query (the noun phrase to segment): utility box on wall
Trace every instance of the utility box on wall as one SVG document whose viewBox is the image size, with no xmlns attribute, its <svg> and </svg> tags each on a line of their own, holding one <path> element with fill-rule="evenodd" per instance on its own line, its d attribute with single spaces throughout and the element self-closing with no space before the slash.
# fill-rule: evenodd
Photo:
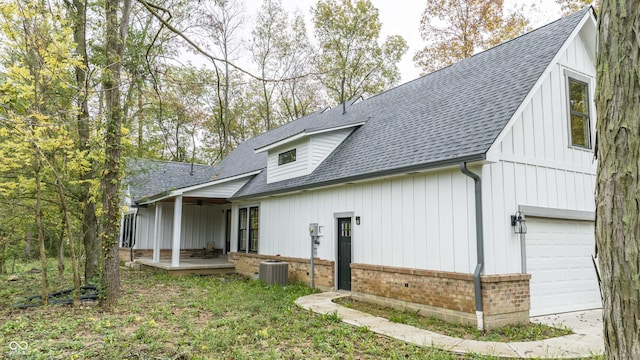
<svg viewBox="0 0 640 360">
<path fill-rule="evenodd" d="M 275 260 L 267 260 L 261 262 L 259 268 L 259 279 L 263 281 L 268 284 L 275 284 L 286 285 L 288 281 L 288 263 L 286 262 Z"/>
</svg>

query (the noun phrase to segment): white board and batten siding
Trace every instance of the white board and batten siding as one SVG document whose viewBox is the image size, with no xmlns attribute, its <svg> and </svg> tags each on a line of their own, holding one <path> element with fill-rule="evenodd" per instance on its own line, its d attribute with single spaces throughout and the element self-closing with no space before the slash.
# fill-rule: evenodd
<svg viewBox="0 0 640 360">
<path fill-rule="evenodd" d="M 541 86 L 534 92 L 502 139 L 492 149 L 497 150 L 499 161 L 484 165 L 482 170 L 483 186 L 483 213 L 485 220 L 485 244 L 486 274 L 519 273 L 522 268 L 519 243 L 510 226 L 510 216 L 516 212 L 519 205 L 525 205 L 549 208 L 585 211 L 594 211 L 595 163 L 592 150 L 570 146 L 568 97 L 567 92 L 567 76 L 576 75 L 589 80 L 590 99 L 591 133 L 593 144 L 595 129 L 595 108 L 593 101 L 595 86 L 595 68 L 592 56 L 581 37 L 577 36 L 559 56 L 558 62 L 552 65 L 550 73 L 542 79 Z"/>
<path fill-rule="evenodd" d="M 322 235 L 317 255 L 322 259 L 337 260 L 337 217 L 347 214 L 360 217 L 360 226 L 352 218 L 352 262 L 359 263 L 471 273 L 476 264 L 474 182 L 455 169 L 352 184 L 260 199 L 260 205 L 259 253 L 304 258 L 310 257 L 310 240 L 308 229 L 309 223 L 320 223 Z M 235 216 L 232 228 L 232 247 L 237 246 L 237 220 Z M 238 208 L 248 204 L 233 204 L 235 215 Z"/>
<path fill-rule="evenodd" d="M 238 179 L 212 185 L 184 192 L 182 196 L 189 197 L 218 198 L 223 198 L 225 199 L 230 197 L 238 191 L 243 186 L 249 181 L 250 177 L 246 177 L 244 178 Z"/>
<path fill-rule="evenodd" d="M 518 273 L 524 269 L 530 274 L 531 316 L 597 308 L 601 306 L 597 277 L 591 258 L 595 248 L 593 216 L 573 216 L 569 214 L 593 214 L 595 207 L 594 197 L 596 165 L 592 150 L 571 146 L 567 85 L 568 77 L 587 82 L 589 86 L 591 143 L 594 143 L 596 113 L 593 101 L 595 88 L 595 68 L 593 54 L 581 36 L 577 36 L 566 48 L 522 109 L 500 143 L 496 144 L 499 161 L 484 165 L 482 170 L 485 225 L 485 254 L 487 274 Z M 513 233 L 509 216 L 524 208 L 530 211 L 524 210 L 528 231 L 524 237 L 525 251 L 522 255 L 520 239 Z"/>
<path fill-rule="evenodd" d="M 199 206 L 195 204 L 183 204 L 181 232 L 181 249 L 197 249 L 205 247 L 209 243 L 214 243 L 216 248 L 223 248 L 225 231 L 224 214 L 225 207 L 217 205 L 205 205 Z M 138 227 L 136 233 L 136 240 L 135 249 L 153 249 L 153 243 L 155 235 L 155 213 L 156 206 L 162 206 L 162 227 L 160 232 L 161 236 L 160 249 L 171 249 L 171 240 L 173 225 L 174 203 L 157 203 L 146 208 L 140 208 L 138 211 Z"/>
<path fill-rule="evenodd" d="M 267 171 L 267 183 L 271 183 L 302 176 L 310 174 L 328 156 L 353 130 L 353 128 L 347 128 L 315 134 L 294 142 L 272 149 L 268 150 Z M 286 164 L 278 165 L 278 155 L 282 153 L 296 148 L 296 160 Z"/>
</svg>

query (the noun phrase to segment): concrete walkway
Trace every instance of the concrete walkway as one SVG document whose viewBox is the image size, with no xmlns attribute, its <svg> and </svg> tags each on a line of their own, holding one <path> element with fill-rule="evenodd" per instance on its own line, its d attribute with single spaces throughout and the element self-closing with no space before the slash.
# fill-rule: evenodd
<svg viewBox="0 0 640 360">
<path fill-rule="evenodd" d="M 296 300 L 296 304 L 306 309 L 325 314 L 337 312 L 342 321 L 355 326 L 365 326 L 376 333 L 421 346 L 431 346 L 456 353 L 471 353 L 513 358 L 581 358 L 604 353 L 604 346 L 602 335 L 601 310 L 596 310 L 533 318 L 532 321 L 544 323 L 552 325 L 561 323 L 571 328 L 575 334 L 540 341 L 503 343 L 499 342 L 487 342 L 455 338 L 420 329 L 410 326 L 391 322 L 386 319 L 341 306 L 332 302 L 334 298 L 349 296 L 349 293 L 327 292 L 305 296 Z"/>
</svg>

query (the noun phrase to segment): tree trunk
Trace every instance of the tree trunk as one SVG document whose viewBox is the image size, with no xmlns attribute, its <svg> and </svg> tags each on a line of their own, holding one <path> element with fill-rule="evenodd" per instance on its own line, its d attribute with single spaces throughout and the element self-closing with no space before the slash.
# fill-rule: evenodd
<svg viewBox="0 0 640 360">
<path fill-rule="evenodd" d="M 80 305 L 80 278 L 77 258 L 75 250 L 75 242 L 71 222 L 67 205 L 66 197 L 60 176 L 55 159 L 54 155 L 52 155 L 52 165 L 55 177 L 56 186 L 57 188 L 60 201 L 60 206 L 63 217 L 63 224 L 62 235 L 66 229 L 66 231 L 69 242 L 70 250 L 70 255 L 72 263 L 72 268 L 74 284 L 74 288 L 73 305 L 76 306 Z M 60 251 L 64 257 L 64 236 L 61 236 L 61 242 Z M 62 269 L 64 272 L 64 267 Z"/>
<path fill-rule="evenodd" d="M 5 266 L 6 259 L 5 258 L 5 252 L 6 244 L 4 240 L 5 240 L 4 238 L 1 242 L 0 240 L 0 274 L 4 274 L 6 273 Z"/>
<path fill-rule="evenodd" d="M 78 102 L 79 112 L 77 116 L 78 142 L 77 146 L 80 151 L 87 152 L 90 150 L 90 119 L 88 107 L 88 88 L 86 71 L 88 71 L 89 67 L 86 38 L 86 0 L 73 0 L 73 7 L 69 9 L 73 17 L 74 29 L 74 41 L 76 45 L 76 53 L 81 56 L 83 66 L 79 66 L 75 67 L 76 84 L 80 92 L 78 98 Z M 100 256 L 100 247 L 98 243 L 96 234 L 97 222 L 95 204 L 91 198 L 90 193 L 90 185 L 86 184 L 80 187 L 79 199 L 82 203 L 82 237 L 86 255 L 85 268 L 85 283 L 89 283 L 89 280 L 97 275 L 99 271 L 98 266 L 98 260 Z M 92 168 L 81 176 L 82 180 L 89 180 L 95 177 L 95 169 Z"/>
<path fill-rule="evenodd" d="M 41 166 L 40 161 L 40 157 L 36 149 L 34 156 L 34 172 L 36 196 L 35 213 L 36 224 L 38 235 L 41 269 L 42 269 L 41 276 L 41 300 L 43 305 L 48 305 L 47 275 L 47 262 L 45 244 L 44 230 L 42 218 L 41 197 L 41 187 L 40 170 Z"/>
<path fill-rule="evenodd" d="M 61 223 L 61 227 L 59 235 L 58 252 L 58 276 L 61 280 L 64 276 L 64 272 L 65 268 L 64 259 L 65 258 L 64 253 L 64 247 L 65 249 L 64 242 L 64 221 L 62 218 Z"/>
<path fill-rule="evenodd" d="M 118 50 L 122 46 L 120 42 L 118 20 L 118 14 L 119 0 L 105 0 L 106 20 L 106 61 L 107 67 L 104 72 L 102 82 L 105 96 L 106 118 L 105 151 L 105 161 L 103 175 L 103 228 L 100 235 L 103 252 L 103 264 L 102 283 L 104 293 L 100 304 L 107 307 L 114 306 L 118 301 L 120 287 L 117 251 L 119 204 L 118 190 L 119 186 L 121 139 L 121 126 L 120 81 L 121 61 Z"/>
<path fill-rule="evenodd" d="M 608 359 L 640 359 L 640 162 L 640 69 L 638 35 L 640 31 L 640 4 L 636 1 L 612 1 L 604 0 L 599 19 L 599 50 L 597 60 L 597 84 L 596 103 L 598 112 L 597 133 L 597 159 L 596 240 L 602 283 L 605 354 Z"/>
<path fill-rule="evenodd" d="M 27 232 L 25 236 L 26 245 L 25 248 L 25 255 L 28 261 L 29 260 L 30 260 L 32 255 L 31 252 L 31 246 L 32 236 L 31 232 Z"/>
<path fill-rule="evenodd" d="M 83 201 L 82 231 L 84 248 L 85 248 L 85 283 L 88 284 L 99 274 L 99 268 L 100 248 L 97 235 L 97 221 L 95 204 L 89 195 L 89 189 L 88 186 L 86 192 L 87 196 Z"/>
</svg>

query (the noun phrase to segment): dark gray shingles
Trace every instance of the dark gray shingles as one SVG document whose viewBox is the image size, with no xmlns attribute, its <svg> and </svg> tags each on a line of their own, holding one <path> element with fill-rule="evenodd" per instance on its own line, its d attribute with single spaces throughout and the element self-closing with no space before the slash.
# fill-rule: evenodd
<svg viewBox="0 0 640 360">
<path fill-rule="evenodd" d="M 183 163 L 155 160 L 138 159 L 131 159 L 127 163 L 124 183 L 128 185 L 131 197 L 137 202 L 159 195 L 172 190 L 179 189 L 212 181 L 216 179 L 218 172 L 215 167 L 197 164 Z"/>
<path fill-rule="evenodd" d="M 225 176 L 233 175 L 236 165 L 245 171 L 265 168 L 266 154 L 253 154 L 252 149 L 282 139 L 284 134 L 298 132 L 314 123 L 314 127 L 337 125 L 368 119 L 366 124 L 355 131 L 310 175 L 268 184 L 264 172 L 253 179 L 234 196 L 243 197 L 325 184 L 351 178 L 398 171 L 414 166 L 425 166 L 485 154 L 564 43 L 590 8 L 581 11 L 448 67 L 348 107 L 344 116 L 341 107 L 300 119 L 244 143 L 229 156 Z"/>
<path fill-rule="evenodd" d="M 488 150 L 548 65 L 590 8 L 581 11 L 448 67 L 347 107 L 347 113 L 343 114 L 341 106 L 322 112 L 317 112 L 284 125 L 242 143 L 216 167 L 202 167 L 195 175 L 189 175 L 190 164 L 169 163 L 159 166 L 154 176 L 146 178 L 149 182 L 136 191 L 134 198 L 153 195 L 169 190 L 248 173 L 266 168 L 267 153 L 255 154 L 255 149 L 277 142 L 306 130 L 327 128 L 365 121 L 367 123 L 354 131 L 332 154 L 309 175 L 270 184 L 266 183 L 265 171 L 256 176 L 234 196 L 245 197 L 331 183 L 356 177 L 373 176 L 420 166 L 427 168 L 438 164 L 482 155 Z"/>
</svg>

